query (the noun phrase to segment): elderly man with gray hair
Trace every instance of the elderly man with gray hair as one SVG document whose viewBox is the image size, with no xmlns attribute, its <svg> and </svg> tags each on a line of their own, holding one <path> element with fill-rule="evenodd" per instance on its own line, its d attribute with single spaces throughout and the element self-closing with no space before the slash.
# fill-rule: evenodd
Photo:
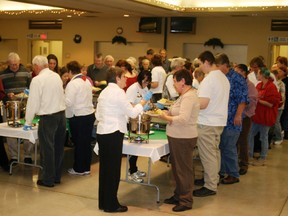
<svg viewBox="0 0 288 216">
<path fill-rule="evenodd" d="M 31 75 L 28 71 L 20 62 L 20 58 L 18 54 L 14 52 L 10 52 L 8 56 L 7 62 L 8 66 L 5 70 L 0 73 L 0 79 L 2 82 L 5 94 L 3 98 L 1 98 L 5 104 L 8 101 L 13 101 L 17 99 L 16 95 L 19 93 L 23 93 L 23 91 L 29 87 L 31 80 Z M 11 160 L 10 159 L 10 164 L 14 165 L 18 162 L 17 157 L 18 159 L 18 146 L 16 138 L 10 138 L 6 138 Z M 31 155 L 33 148 L 33 144 L 27 140 L 23 140 L 24 158 L 24 162 L 27 163 L 32 164 L 32 159 Z M 20 117 L 23 117 L 24 115 L 22 112 L 23 116 Z M 4 118 L 5 121 L 5 115 Z"/>
<path fill-rule="evenodd" d="M 38 134 L 40 146 L 40 164 L 43 168 L 38 180 L 37 184 L 42 186 L 51 187 L 55 184 L 59 184 L 61 179 L 63 155 L 66 130 L 65 105 L 65 100 L 62 80 L 59 75 L 48 68 L 48 61 L 46 57 L 38 55 L 34 57 L 32 62 L 34 70 L 37 76 L 33 78 L 30 87 L 30 92 L 26 110 L 24 130 L 29 130 L 31 127 L 32 121 L 35 115 L 40 116 L 40 119 L 38 129 Z"/>
</svg>

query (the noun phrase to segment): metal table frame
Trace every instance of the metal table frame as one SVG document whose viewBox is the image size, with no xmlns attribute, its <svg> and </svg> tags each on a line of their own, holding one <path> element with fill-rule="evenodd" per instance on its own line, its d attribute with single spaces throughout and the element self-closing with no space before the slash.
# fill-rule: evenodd
<svg viewBox="0 0 288 216">
<path fill-rule="evenodd" d="M 157 203 L 161 202 L 160 201 L 160 190 L 158 186 L 153 184 L 151 184 L 151 164 L 157 161 L 163 156 L 169 154 L 169 150 L 168 141 L 166 140 L 149 140 L 149 143 L 140 143 L 142 144 L 136 143 L 131 143 L 127 140 L 124 140 L 122 153 L 127 155 L 126 164 L 126 168 L 125 179 L 120 180 L 129 183 L 137 184 L 156 188 L 157 192 Z M 137 156 L 148 157 L 148 167 L 147 178 L 147 182 L 139 183 L 134 182 L 130 181 L 128 177 L 129 167 L 129 160 L 130 156 Z M 95 153 L 98 154 L 98 144 L 96 143 L 94 150 Z"/>
<path fill-rule="evenodd" d="M 157 192 L 157 203 L 161 202 L 160 201 L 160 190 L 158 186 L 154 184 L 151 183 L 151 164 L 157 161 L 163 156 L 168 154 L 169 152 L 168 140 L 149 140 L 149 144 L 145 143 L 140 144 L 138 143 L 130 143 L 129 141 L 125 140 L 123 144 L 123 154 L 127 154 L 126 163 L 126 170 L 125 179 L 121 179 L 121 181 L 126 181 L 124 182 L 142 185 L 156 188 Z M 140 183 L 134 182 L 129 180 L 128 176 L 129 170 L 129 160 L 130 156 L 139 156 L 148 157 L 147 181 L 147 182 Z"/>
<path fill-rule="evenodd" d="M 6 137 L 17 138 L 18 150 L 17 157 L 17 161 L 12 162 L 10 165 L 10 167 L 9 174 L 12 175 L 13 164 L 22 164 L 28 166 L 36 167 L 42 169 L 42 167 L 41 166 L 37 164 L 37 151 L 38 153 L 37 143 L 36 141 L 38 138 L 37 126 L 33 127 L 33 129 L 28 131 L 24 131 L 23 128 L 24 127 L 14 128 L 7 125 L 7 122 L 4 123 L 0 123 L 0 136 Z M 21 140 L 24 140 L 22 139 L 26 139 L 28 140 L 32 143 L 35 144 L 34 153 L 34 163 L 32 164 L 26 163 L 22 161 L 20 161 L 20 154 L 21 154 L 20 150 Z"/>
</svg>

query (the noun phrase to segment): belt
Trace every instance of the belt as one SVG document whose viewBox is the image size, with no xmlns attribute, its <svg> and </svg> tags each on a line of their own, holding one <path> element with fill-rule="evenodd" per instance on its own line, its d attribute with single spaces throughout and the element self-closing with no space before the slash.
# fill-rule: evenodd
<svg viewBox="0 0 288 216">
<path fill-rule="evenodd" d="M 63 113 L 66 111 L 64 110 L 60 111 L 55 113 L 42 115 L 38 115 L 41 117 L 43 117 L 55 115 L 62 113 Z"/>
</svg>

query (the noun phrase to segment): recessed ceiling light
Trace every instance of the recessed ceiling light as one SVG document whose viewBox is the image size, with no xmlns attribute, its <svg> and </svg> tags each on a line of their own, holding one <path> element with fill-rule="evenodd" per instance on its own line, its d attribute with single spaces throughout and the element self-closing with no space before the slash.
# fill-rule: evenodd
<svg viewBox="0 0 288 216">
<path fill-rule="evenodd" d="M 130 17 L 130 15 L 128 14 L 124 14 L 124 17 Z"/>
</svg>

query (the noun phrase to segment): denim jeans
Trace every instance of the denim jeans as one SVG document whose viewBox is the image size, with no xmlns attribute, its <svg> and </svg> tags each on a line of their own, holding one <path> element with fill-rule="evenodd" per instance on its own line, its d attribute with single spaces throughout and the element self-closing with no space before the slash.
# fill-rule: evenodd
<svg viewBox="0 0 288 216">
<path fill-rule="evenodd" d="M 281 125 L 280 120 L 283 110 L 278 110 L 278 113 L 276 121 L 274 127 L 274 135 L 273 140 L 276 141 L 281 141 L 283 139 L 281 133 L 282 129 Z"/>
<path fill-rule="evenodd" d="M 221 139 L 219 147 L 221 152 L 221 163 L 220 174 L 222 175 L 227 174 L 234 177 L 239 178 L 238 157 L 237 149 L 237 145 L 236 144 L 240 134 L 240 131 L 232 130 L 225 127 L 221 136 Z"/>
<path fill-rule="evenodd" d="M 260 133 L 261 149 L 261 153 L 260 155 L 261 159 L 266 159 L 268 151 L 268 134 L 270 127 L 271 126 L 267 126 L 259 124 L 253 122 L 250 130 L 249 137 L 249 157 L 253 157 L 254 151 L 254 139 L 255 135 L 259 132 Z"/>
</svg>

